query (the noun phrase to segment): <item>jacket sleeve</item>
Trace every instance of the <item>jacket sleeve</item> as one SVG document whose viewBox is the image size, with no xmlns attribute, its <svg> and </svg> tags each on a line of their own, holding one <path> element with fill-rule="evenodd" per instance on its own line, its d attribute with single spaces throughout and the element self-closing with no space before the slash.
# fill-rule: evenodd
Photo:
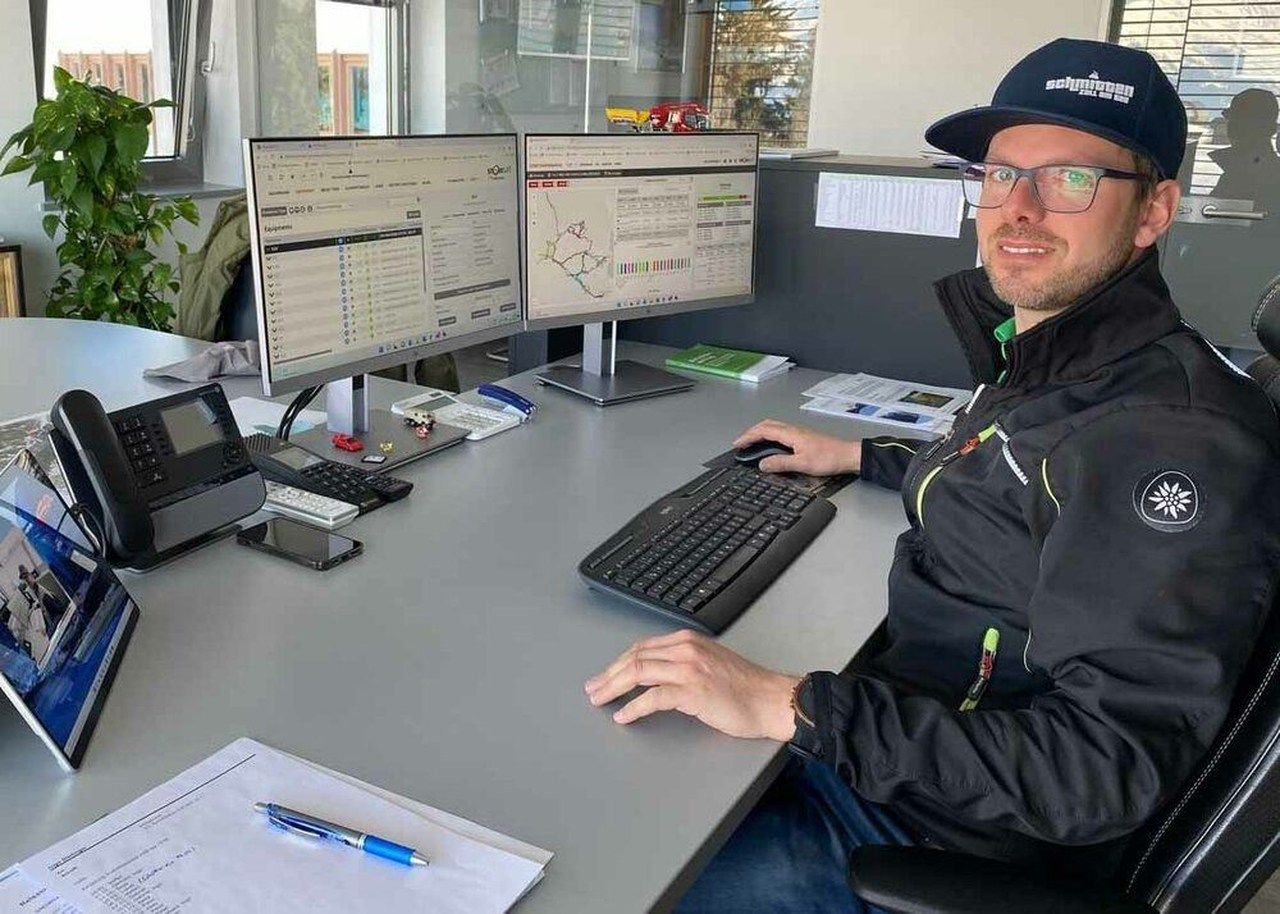
<svg viewBox="0 0 1280 914">
<path fill-rule="evenodd" d="M 1024 709 L 958 711 L 958 704 L 907 693 L 875 678 L 816 673 L 807 699 L 815 725 L 798 729 L 795 743 L 833 764 L 860 796 L 882 803 L 913 797 L 975 827 L 1004 828 L 1057 844 L 1090 844 L 1119 837 L 1142 824 L 1189 774 L 1223 723 L 1235 685 L 1271 603 L 1277 563 L 1280 514 L 1275 458 L 1269 445 L 1215 414 L 1183 408 L 1149 406 L 1124 410 L 1079 429 L 1053 450 L 1032 477 L 1024 507 L 1031 533 L 1041 544 L 1040 574 L 1029 606 L 1031 633 L 1025 659 L 1014 652 L 998 655 L 997 663 L 1026 663 L 1053 683 Z"/>
<path fill-rule="evenodd" d="M 862 479 L 890 489 L 900 490 L 908 467 L 918 450 L 928 446 L 929 441 L 889 437 L 863 438 L 861 452 L 860 475 Z"/>
</svg>

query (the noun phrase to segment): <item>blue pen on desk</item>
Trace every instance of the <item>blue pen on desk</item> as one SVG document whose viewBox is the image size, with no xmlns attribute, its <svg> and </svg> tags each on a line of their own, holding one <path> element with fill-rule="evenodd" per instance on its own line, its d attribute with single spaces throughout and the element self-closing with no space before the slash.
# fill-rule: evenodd
<svg viewBox="0 0 1280 914">
<path fill-rule="evenodd" d="M 255 811 L 266 814 L 271 824 L 293 833 L 307 837 L 338 841 L 347 846 L 399 863 L 412 866 L 427 866 L 429 861 L 413 849 L 379 837 L 322 820 L 276 804 L 259 802 L 255 804 Z"/>
</svg>

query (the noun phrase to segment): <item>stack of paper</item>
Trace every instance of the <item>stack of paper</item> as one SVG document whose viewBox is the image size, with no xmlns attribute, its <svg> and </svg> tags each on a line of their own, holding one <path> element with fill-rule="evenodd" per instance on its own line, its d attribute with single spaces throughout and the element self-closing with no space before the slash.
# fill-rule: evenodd
<svg viewBox="0 0 1280 914">
<path fill-rule="evenodd" d="M 383 911 L 504 912 L 541 880 L 551 853 L 243 738 L 160 787 L 0 875 L 0 912 L 151 914 L 157 911 L 221 912 L 228 911 L 315 912 Z M 301 837 L 279 830 L 253 809 L 256 802 L 274 802 L 412 847 L 431 861 L 427 867 L 407 867 L 334 843 Z"/>
<path fill-rule="evenodd" d="M 837 374 L 804 391 L 803 396 L 814 398 L 801 405 L 801 409 L 832 415 L 940 434 L 950 429 L 955 415 L 970 398 L 970 391 L 888 379 L 866 374 Z"/>
<path fill-rule="evenodd" d="M 750 351 L 732 349 L 704 344 L 698 344 L 667 358 L 666 365 L 671 368 L 716 375 L 757 384 L 768 379 L 785 373 L 796 364 L 783 355 L 771 355 Z"/>
</svg>

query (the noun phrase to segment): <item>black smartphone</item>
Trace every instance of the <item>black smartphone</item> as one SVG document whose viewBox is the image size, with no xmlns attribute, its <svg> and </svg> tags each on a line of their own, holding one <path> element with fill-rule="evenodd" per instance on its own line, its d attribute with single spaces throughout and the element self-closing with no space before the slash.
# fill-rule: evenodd
<svg viewBox="0 0 1280 914">
<path fill-rule="evenodd" d="M 243 530 L 237 536 L 238 542 L 245 546 L 288 559 L 317 570 L 327 570 L 362 553 L 363 543 L 356 540 L 286 518 L 277 517 Z"/>
</svg>

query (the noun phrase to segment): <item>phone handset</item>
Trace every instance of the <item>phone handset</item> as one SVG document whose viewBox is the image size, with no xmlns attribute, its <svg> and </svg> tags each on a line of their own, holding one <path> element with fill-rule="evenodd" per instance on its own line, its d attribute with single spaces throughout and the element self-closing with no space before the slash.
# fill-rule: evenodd
<svg viewBox="0 0 1280 914">
<path fill-rule="evenodd" d="M 105 557 L 111 562 L 129 562 L 153 550 L 155 530 L 147 503 L 139 490 L 122 444 L 100 401 L 91 392 L 76 389 L 66 392 L 55 402 L 50 413 L 52 443 L 71 490 L 98 525 Z"/>
</svg>

